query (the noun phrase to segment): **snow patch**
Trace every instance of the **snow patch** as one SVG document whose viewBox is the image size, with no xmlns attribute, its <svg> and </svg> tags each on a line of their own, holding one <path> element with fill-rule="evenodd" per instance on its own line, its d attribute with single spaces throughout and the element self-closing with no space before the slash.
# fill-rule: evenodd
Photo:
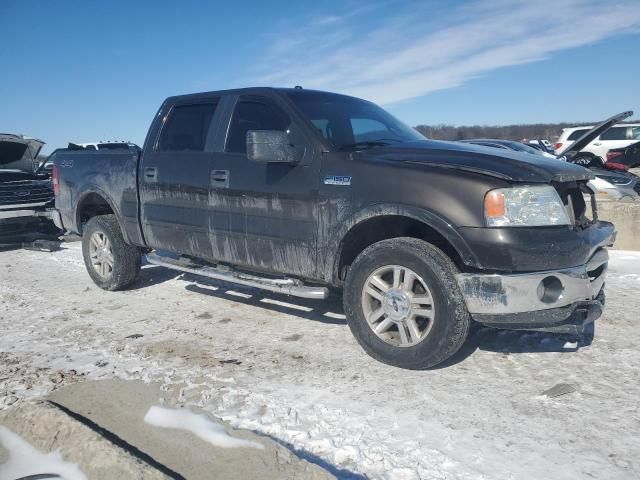
<svg viewBox="0 0 640 480">
<path fill-rule="evenodd" d="M 44 474 L 57 474 L 65 480 L 87 480 L 87 478 L 82 472 L 77 465 L 70 463 L 64 461 L 60 453 L 56 451 L 49 453 L 43 453 L 37 450 L 22 438 L 7 428 L 0 425 L 0 443 L 9 453 L 9 459 L 7 463 L 0 465 L 0 478 L 7 479 L 21 478 L 33 475 Z"/>
<path fill-rule="evenodd" d="M 211 421 L 204 415 L 197 414 L 185 409 L 174 409 L 152 406 L 144 417 L 144 422 L 151 425 L 163 428 L 172 428 L 186 430 L 191 432 L 203 440 L 217 447 L 226 448 L 248 447 L 253 448 L 264 449 L 263 445 L 257 442 L 235 438 L 228 435 L 222 426 Z"/>
</svg>

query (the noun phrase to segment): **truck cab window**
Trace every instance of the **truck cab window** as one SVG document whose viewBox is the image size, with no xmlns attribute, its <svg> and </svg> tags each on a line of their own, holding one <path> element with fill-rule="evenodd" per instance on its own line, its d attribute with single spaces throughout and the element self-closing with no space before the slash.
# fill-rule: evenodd
<svg viewBox="0 0 640 480">
<path fill-rule="evenodd" d="M 180 151 L 203 152 L 211 122 L 216 108 L 216 103 L 201 103 L 203 104 L 183 105 L 175 106 L 171 110 L 161 133 L 158 143 L 158 151 L 163 152 L 175 152 Z"/>
<path fill-rule="evenodd" d="M 377 138 L 384 137 L 389 128 L 378 120 L 367 118 L 352 118 L 350 119 L 354 141 L 357 142 L 365 142 L 371 140 L 375 141 Z"/>
<path fill-rule="evenodd" d="M 405 125 L 381 108 L 370 102 L 355 98 L 342 95 L 319 92 L 299 90 L 294 90 L 286 92 L 289 98 L 308 119 L 316 129 L 337 150 L 352 150 L 362 147 L 362 143 L 369 142 L 373 145 L 425 140 L 423 136 L 413 129 Z"/>
<path fill-rule="evenodd" d="M 288 116 L 278 107 L 267 100 L 241 99 L 237 104 L 233 115 L 227 140 L 226 151 L 237 153 L 246 153 L 246 137 L 248 131 L 255 130 L 270 130 L 287 131 L 291 122 Z"/>
</svg>

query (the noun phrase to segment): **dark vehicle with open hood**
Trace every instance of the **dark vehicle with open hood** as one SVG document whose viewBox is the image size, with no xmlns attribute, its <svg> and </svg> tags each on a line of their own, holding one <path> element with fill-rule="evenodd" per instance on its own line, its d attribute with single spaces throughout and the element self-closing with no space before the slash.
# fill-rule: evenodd
<svg viewBox="0 0 640 480">
<path fill-rule="evenodd" d="M 54 208 L 54 194 L 52 181 L 45 172 L 41 171 L 38 164 L 38 155 L 44 143 L 40 140 L 13 134 L 0 134 L 0 244 L 11 243 L 14 238 L 27 232 L 40 230 L 49 233 L 54 229 L 50 217 L 59 215 Z"/>
<path fill-rule="evenodd" d="M 56 203 L 66 229 L 83 235 L 83 253 L 89 275 L 99 287 L 109 290 L 124 289 L 135 281 L 144 254 L 149 263 L 274 292 L 321 300 L 332 290 L 342 290 L 347 322 L 360 345 L 377 360 L 405 368 L 427 368 L 442 363 L 462 347 L 473 321 L 496 327 L 558 332 L 591 337 L 593 321 L 603 312 L 607 248 L 616 236 L 612 224 L 598 220 L 594 197 L 586 183 L 593 175 L 583 167 L 524 154 L 463 144 L 428 140 L 372 102 L 337 94 L 299 89 L 251 88 L 169 97 L 155 115 L 141 153 L 137 150 L 64 152 L 55 159 Z"/>
<path fill-rule="evenodd" d="M 518 151 L 534 155 L 539 158 L 550 158 L 569 162 L 589 168 L 596 178 L 601 180 L 592 184 L 599 192 L 604 193 L 617 200 L 636 200 L 640 192 L 640 179 L 629 171 L 629 167 L 619 162 L 632 162 L 633 155 L 637 153 L 632 145 L 623 149 L 609 152 L 607 162 L 590 152 L 581 151 L 585 146 L 618 123 L 632 115 L 633 111 L 626 111 L 609 118 L 598 125 L 586 131 L 578 138 L 556 156 L 556 155 L 540 151 L 519 142 L 500 139 L 473 139 L 461 140 L 460 142 L 495 148 Z M 621 159 L 617 162 L 611 159 Z"/>
<path fill-rule="evenodd" d="M 621 171 L 627 171 L 634 168 L 640 168 L 640 142 L 636 142 L 626 147 L 618 148 L 609 150 L 607 154 L 607 160 L 605 164 L 609 166 L 609 168 Z"/>
</svg>

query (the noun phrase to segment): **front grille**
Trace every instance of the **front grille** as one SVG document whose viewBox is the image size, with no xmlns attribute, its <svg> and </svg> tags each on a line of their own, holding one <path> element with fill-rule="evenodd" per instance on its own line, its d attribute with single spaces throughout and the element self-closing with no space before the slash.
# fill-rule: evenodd
<svg viewBox="0 0 640 480">
<path fill-rule="evenodd" d="M 48 180 L 22 180 L 20 181 L 13 181 L 0 183 L 0 206 L 5 206 L 22 204 L 41 203 L 53 200 L 54 196 L 52 182 Z"/>
<path fill-rule="evenodd" d="M 609 256 L 606 249 L 602 248 L 595 253 L 589 260 L 585 266 L 590 283 L 592 298 L 596 298 L 600 294 L 605 282 Z"/>
<path fill-rule="evenodd" d="M 584 191 L 580 184 L 574 182 L 569 183 L 556 184 L 555 186 L 565 207 L 565 209 L 572 223 L 577 226 L 582 227 L 586 226 L 592 223 L 592 221 L 587 215 L 587 206 L 584 197 L 584 193 L 589 193 Z M 595 219 L 596 214 L 595 210 L 592 214 Z"/>
</svg>

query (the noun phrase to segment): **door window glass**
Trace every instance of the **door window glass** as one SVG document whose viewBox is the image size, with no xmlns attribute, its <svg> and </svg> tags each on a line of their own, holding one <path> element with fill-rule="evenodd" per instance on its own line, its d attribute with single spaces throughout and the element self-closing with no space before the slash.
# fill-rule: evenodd
<svg viewBox="0 0 640 480">
<path fill-rule="evenodd" d="M 236 106 L 231 122 L 226 149 L 227 152 L 246 153 L 246 140 L 247 132 L 254 130 L 268 130 L 287 131 L 291 122 L 289 118 L 281 109 L 271 102 L 265 99 L 253 99 L 241 97 Z"/>
<path fill-rule="evenodd" d="M 158 144 L 158 151 L 165 152 L 187 151 L 192 152 L 203 152 L 205 147 L 207 137 L 216 106 L 216 103 L 201 103 L 203 104 L 181 105 L 172 108 L 166 121 L 161 133 Z"/>
<path fill-rule="evenodd" d="M 635 140 L 640 140 L 640 127 L 632 127 L 631 132 L 631 138 Z"/>
<path fill-rule="evenodd" d="M 571 133 L 567 139 L 567 140 L 572 141 L 574 141 L 578 139 L 588 131 L 590 129 L 580 129 L 582 130 L 577 130 Z"/>
<path fill-rule="evenodd" d="M 383 136 L 389 129 L 381 122 L 377 120 L 369 118 L 351 118 L 350 120 L 352 128 L 354 141 L 357 142 L 364 142 L 372 140 L 374 141 L 382 135 Z"/>
<path fill-rule="evenodd" d="M 600 135 L 600 140 L 626 140 L 627 136 L 627 127 L 614 127 Z"/>
</svg>

